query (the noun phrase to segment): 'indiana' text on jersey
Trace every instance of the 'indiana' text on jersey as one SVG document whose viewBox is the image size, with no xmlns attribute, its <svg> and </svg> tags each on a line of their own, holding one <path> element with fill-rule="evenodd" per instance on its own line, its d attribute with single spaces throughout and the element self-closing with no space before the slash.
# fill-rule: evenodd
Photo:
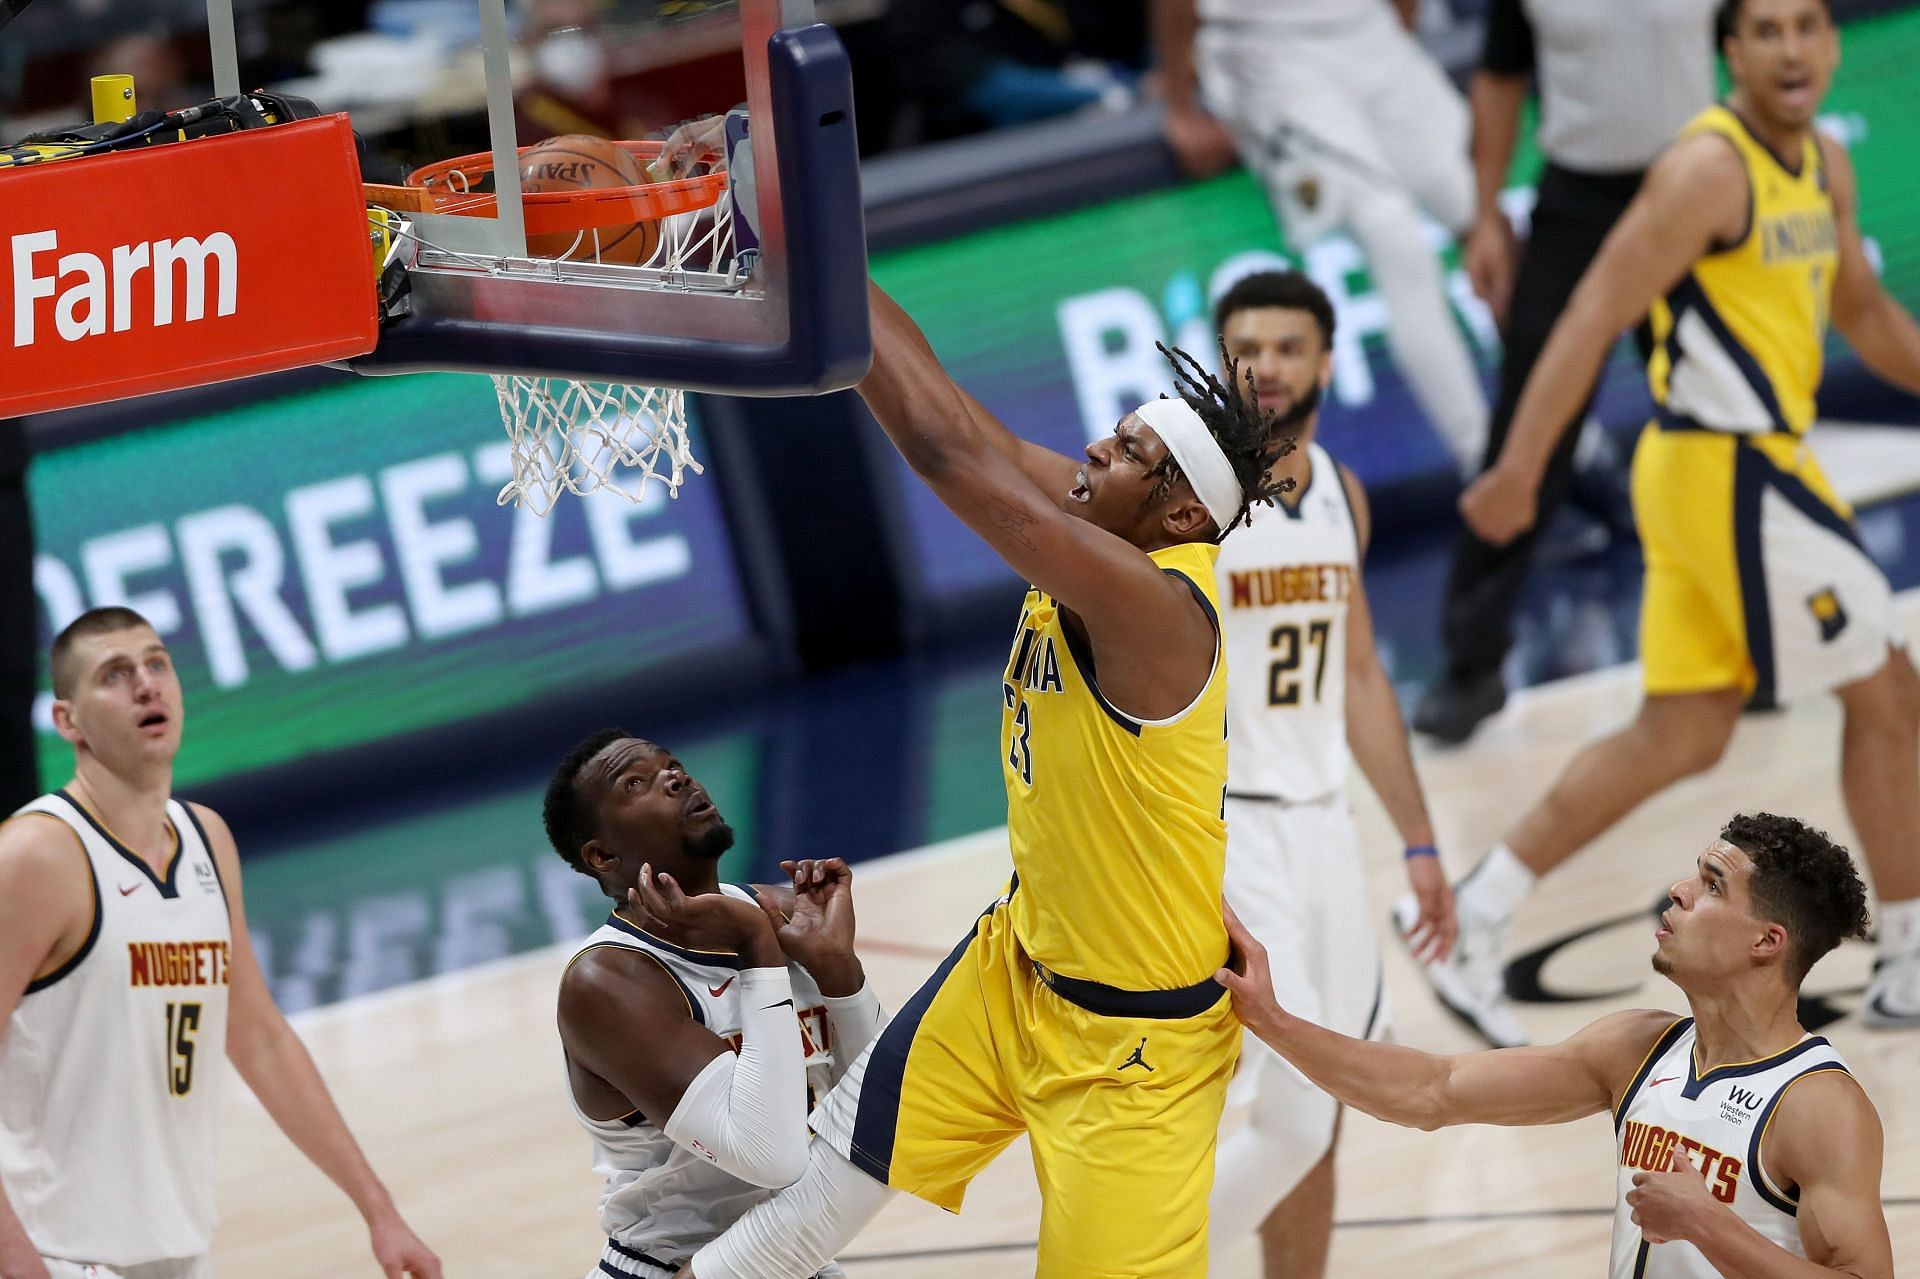
<svg viewBox="0 0 1920 1279">
<path fill-rule="evenodd" d="M 1683 138 L 1705 133 L 1723 139 L 1742 159 L 1750 192 L 1748 228 L 1742 238 L 1704 255 L 1649 311 L 1655 346 L 1648 368 L 1650 386 L 1662 426 L 1750 435 L 1804 434 L 1813 423 L 1838 252 L 1834 206 L 1817 140 L 1809 135 L 1795 156 L 1779 157 L 1729 107 L 1713 106 L 1705 110 L 1681 132 Z"/>
<path fill-rule="evenodd" d="M 1164 720 L 1143 720 L 1110 703 L 1100 689 L 1092 649 L 1080 628 L 1067 626 L 1058 600 L 1030 589 L 1003 679 L 1001 760 L 1008 798 L 1008 826 L 1017 886 L 1008 907 L 1019 942 L 1033 960 L 1059 973 L 1133 990 L 1178 989 L 1209 977 L 1227 950 L 1219 903 L 1226 852 L 1222 808 L 1226 779 L 1226 667 L 1217 636 L 1212 673 L 1186 709 Z M 1218 626 L 1214 545 L 1184 544 L 1151 553 L 1159 567 L 1184 585 Z"/>
</svg>

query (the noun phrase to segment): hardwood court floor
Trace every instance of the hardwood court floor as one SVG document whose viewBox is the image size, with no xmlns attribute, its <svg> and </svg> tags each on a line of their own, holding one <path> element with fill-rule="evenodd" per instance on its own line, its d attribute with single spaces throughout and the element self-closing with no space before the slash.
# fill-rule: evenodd
<svg viewBox="0 0 1920 1279">
<path fill-rule="evenodd" d="M 415 1226 L 461 1279 L 571 1279 L 588 1271 L 600 1247 L 587 1145 L 564 1104 L 552 998 L 566 951 L 553 949 L 318 1011 L 296 1021 L 360 1138 Z M 1612 1178 L 1609 1122 L 1603 1116 L 1555 1129 L 1464 1128 L 1426 1135 L 1350 1115 L 1340 1158 L 1341 1198 L 1331 1271 L 1344 1277 L 1407 1273 L 1443 1279 L 1490 1272 L 1599 1276 L 1606 1265 Z M 1598 999 L 1523 1007 L 1522 1018 L 1539 1040 L 1558 1038 L 1604 1012 L 1634 1005 L 1684 1009 L 1677 992 L 1646 967 L 1652 944 L 1648 908 L 1737 808 L 1773 807 L 1848 834 L 1835 778 L 1839 712 L 1830 698 L 1783 713 L 1749 717 L 1717 770 L 1659 797 L 1543 885 L 1516 928 L 1520 946 L 1536 946 L 1610 920 L 1616 923 L 1557 951 L 1542 976 L 1555 991 L 1621 991 Z M 327 1279 L 376 1273 L 352 1209 L 279 1135 L 243 1086 L 230 1081 L 221 1161 L 217 1272 L 229 1276 Z M 1462 872 L 1584 741 L 1628 718 L 1637 703 L 1636 672 L 1623 668 L 1522 695 L 1465 750 L 1422 753 L 1421 766 L 1451 871 Z M 884 999 L 895 1008 L 1001 886 L 1007 872 L 1004 836 L 994 831 L 858 868 L 856 887 L 865 962 Z M 962 1216 L 899 1199 L 854 1243 L 845 1261 L 854 1279 L 943 1279 L 1031 1275 L 1038 1206 L 1025 1149 L 1015 1147 L 975 1184 Z M 1888 1135 L 1884 1189 L 1897 1257 L 1920 1257 L 1920 1102 L 1907 1093 L 1920 1066 L 1920 1033 L 1874 1034 L 1848 1016 L 1826 1029 L 1880 1108 Z M 1388 945 L 1386 974 L 1401 1040 L 1437 1050 L 1467 1050 L 1472 1042 L 1441 1013 L 1397 945 Z M 1356 798 L 1378 927 L 1399 876 L 1396 842 L 1371 794 Z M 1819 965 L 1807 987 L 1851 1015 L 1871 960 L 1869 947 L 1854 943 Z M 1257 1273 L 1250 1246 L 1230 1256 L 1235 1277 Z M 1902 602 L 1909 629 L 1920 633 L 1920 596 Z"/>
</svg>

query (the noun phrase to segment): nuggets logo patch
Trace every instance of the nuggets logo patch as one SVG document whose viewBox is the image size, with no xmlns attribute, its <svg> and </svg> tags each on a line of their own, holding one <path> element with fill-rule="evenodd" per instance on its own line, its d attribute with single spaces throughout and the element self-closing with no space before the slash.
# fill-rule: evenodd
<svg viewBox="0 0 1920 1279">
<path fill-rule="evenodd" d="M 1848 623 L 1848 617 L 1833 588 L 1825 588 L 1807 598 L 1807 607 L 1819 626 L 1822 642 L 1831 642 L 1843 632 Z"/>
</svg>

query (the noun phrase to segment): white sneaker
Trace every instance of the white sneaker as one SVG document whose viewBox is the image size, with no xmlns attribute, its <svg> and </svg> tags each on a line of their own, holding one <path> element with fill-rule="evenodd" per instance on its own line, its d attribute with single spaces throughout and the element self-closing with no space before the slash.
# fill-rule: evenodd
<svg viewBox="0 0 1920 1279">
<path fill-rule="evenodd" d="M 1440 1003 L 1459 1020 L 1495 1048 L 1527 1046 L 1531 1041 L 1513 1014 L 1506 995 L 1503 958 L 1506 921 L 1486 921 L 1464 910 L 1457 912 L 1458 936 L 1447 960 L 1421 965 Z M 1419 914 L 1416 900 L 1409 893 L 1396 901 L 1391 912 L 1396 931 L 1404 943 Z"/>
<path fill-rule="evenodd" d="M 1876 1029 L 1920 1029 L 1920 947 L 1900 956 L 1878 960 L 1867 988 L 1860 1019 L 1866 1026 Z"/>
</svg>

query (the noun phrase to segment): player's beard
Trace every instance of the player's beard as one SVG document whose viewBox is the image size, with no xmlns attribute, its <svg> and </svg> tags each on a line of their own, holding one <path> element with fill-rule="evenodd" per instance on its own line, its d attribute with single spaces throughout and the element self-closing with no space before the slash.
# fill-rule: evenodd
<svg viewBox="0 0 1920 1279">
<path fill-rule="evenodd" d="M 687 857 L 697 861 L 716 861 L 734 846 L 736 832 L 723 821 L 697 834 L 683 836 L 683 851 Z"/>
<path fill-rule="evenodd" d="M 1270 429 L 1276 431 L 1287 431 L 1300 426 L 1318 409 L 1323 389 L 1316 381 L 1282 413 L 1275 413 L 1270 420 Z"/>
</svg>

